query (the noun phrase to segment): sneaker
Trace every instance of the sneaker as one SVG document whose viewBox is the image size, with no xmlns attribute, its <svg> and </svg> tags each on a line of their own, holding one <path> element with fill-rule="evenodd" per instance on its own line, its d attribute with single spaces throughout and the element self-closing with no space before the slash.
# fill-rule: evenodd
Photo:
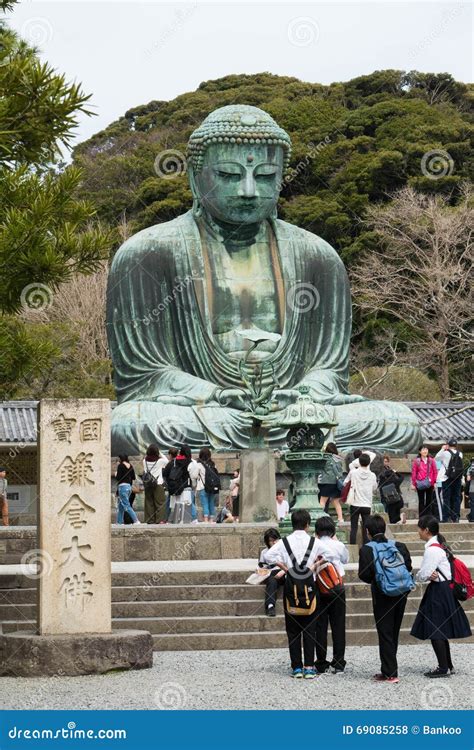
<svg viewBox="0 0 474 750">
<path fill-rule="evenodd" d="M 141 525 L 141 522 L 138 520 L 134 522 L 133 525 Z"/>
<path fill-rule="evenodd" d="M 400 516 L 401 522 L 401 524 L 406 524 L 407 521 L 406 514 L 405 512 L 401 512 Z"/>
<path fill-rule="evenodd" d="M 323 674 L 332 672 L 331 671 L 330 665 L 324 668 L 321 669 L 315 665 L 315 669 L 318 674 Z"/>
<path fill-rule="evenodd" d="M 332 668 L 332 674 L 342 674 L 344 673 L 344 669 L 342 668 Z"/>
<path fill-rule="evenodd" d="M 373 680 L 377 682 L 385 682 L 391 684 L 396 684 L 400 681 L 398 677 L 387 677 L 381 673 L 377 673 L 379 674 L 374 675 Z"/>
<path fill-rule="evenodd" d="M 452 666 L 449 670 L 450 674 L 453 675 L 456 673 L 455 670 L 454 666 L 453 668 Z"/>
<path fill-rule="evenodd" d="M 384 681 L 390 684 L 398 684 L 400 681 L 398 677 L 387 677 Z"/>
<path fill-rule="evenodd" d="M 198 524 L 199 524 L 199 523 L 198 519 L 195 519 L 191 521 L 191 524 L 195 525 Z"/>
<path fill-rule="evenodd" d="M 268 617 L 275 617 L 276 615 L 276 613 L 274 605 L 269 605 L 267 609 L 266 613 Z"/>
<path fill-rule="evenodd" d="M 426 673 L 424 673 L 424 676 L 430 678 L 443 678 L 451 676 L 449 670 L 443 670 L 438 667 L 437 668 Z"/>
<path fill-rule="evenodd" d="M 313 668 L 304 668 L 303 673 L 304 680 L 305 679 L 314 679 L 316 676 L 316 670 Z"/>
<path fill-rule="evenodd" d="M 299 679 L 303 678 L 303 670 L 300 668 L 295 668 L 294 670 L 293 668 L 292 675 L 290 675 L 294 678 Z"/>
</svg>

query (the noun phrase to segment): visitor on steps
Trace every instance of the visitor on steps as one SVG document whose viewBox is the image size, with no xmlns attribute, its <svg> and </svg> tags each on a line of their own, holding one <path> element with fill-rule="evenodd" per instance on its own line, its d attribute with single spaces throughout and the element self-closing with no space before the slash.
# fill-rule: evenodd
<svg viewBox="0 0 474 750">
<path fill-rule="evenodd" d="M 193 521 L 192 512 L 192 494 L 197 482 L 199 467 L 196 461 L 192 460 L 191 451 L 188 445 L 184 443 L 179 450 L 177 456 L 172 462 L 168 462 L 163 471 L 163 478 L 170 494 L 170 506 L 171 512 L 169 522 L 177 524 L 189 523 Z"/>
<path fill-rule="evenodd" d="M 360 456 L 364 454 L 369 456 L 370 460 L 369 465 L 373 462 L 376 457 L 376 453 L 369 450 L 355 449 L 353 452 L 353 460 L 349 464 L 349 472 L 354 469 L 359 468 L 360 464 Z"/>
<path fill-rule="evenodd" d="M 416 577 L 417 581 L 429 584 L 424 594 L 414 623 L 411 630 L 411 635 L 421 640 L 430 640 L 438 662 L 438 666 L 424 675 L 430 678 L 447 677 L 454 672 L 450 651 L 449 639 L 464 638 L 472 635 L 468 620 L 461 605 L 454 595 L 450 585 L 452 578 L 451 564 L 448 558 L 450 552 L 445 539 L 439 532 L 439 524 L 437 519 L 431 516 L 424 516 L 418 520 L 418 535 L 425 543 L 425 549 L 420 569 Z"/>
<path fill-rule="evenodd" d="M 346 595 L 342 580 L 345 573 L 344 564 L 349 563 L 349 553 L 344 544 L 336 538 L 336 528 L 332 519 L 326 515 L 316 520 L 315 531 L 317 540 L 315 546 L 317 558 L 320 562 L 327 563 L 323 588 L 321 579 L 323 571 L 318 574 L 318 582 L 320 596 L 316 612 L 316 660 L 315 665 L 318 673 L 323 673 L 331 671 L 335 674 L 343 673 L 346 663 L 345 659 L 346 627 Z M 331 663 L 327 659 L 328 624 L 331 628 L 333 653 Z"/>
<path fill-rule="evenodd" d="M 143 460 L 143 472 L 142 479 L 145 489 L 144 512 L 144 521 L 148 524 L 161 524 L 166 523 L 167 519 L 165 487 L 164 488 L 163 471 L 168 462 L 167 458 L 161 455 L 157 444 L 152 444 L 147 447 L 146 455 Z"/>
<path fill-rule="evenodd" d="M 204 522 L 215 522 L 215 517 L 216 513 L 215 508 L 216 498 L 218 498 L 221 484 L 219 474 L 211 456 L 210 448 L 204 447 L 200 449 L 198 461 L 198 473 L 196 485 L 196 492 L 199 496 L 203 512 L 203 518 Z"/>
<path fill-rule="evenodd" d="M 225 500 L 225 505 L 218 511 L 216 518 L 216 523 L 234 523 L 234 518 L 232 514 L 233 504 L 232 496 L 228 495 Z"/>
<path fill-rule="evenodd" d="M 467 519 L 470 523 L 474 522 L 474 458 L 471 458 L 471 461 L 465 472 L 465 487 L 464 485 L 465 503 L 466 507 L 469 507 L 469 514 L 467 515 Z"/>
<path fill-rule="evenodd" d="M 289 646 L 292 674 L 295 678 L 313 679 L 317 674 L 314 667 L 315 655 L 317 594 L 314 576 L 314 570 L 316 557 L 315 546 L 315 538 L 308 535 L 311 519 L 307 510 L 295 510 L 291 516 L 293 531 L 287 538 L 277 541 L 266 553 L 267 563 L 279 564 L 286 574 L 284 597 L 285 624 Z M 302 658 L 302 645 L 304 658 Z"/>
<path fill-rule="evenodd" d="M 325 453 L 329 454 L 324 469 L 318 478 L 318 483 L 320 495 L 319 497 L 321 506 L 325 508 L 328 501 L 333 503 L 336 510 L 338 522 L 343 523 L 343 516 L 340 499 L 344 480 L 343 464 L 344 460 L 338 453 L 335 443 L 329 442 L 325 449 Z"/>
<path fill-rule="evenodd" d="M 285 578 L 285 572 L 278 566 L 272 563 L 267 560 L 267 554 L 274 544 L 280 540 L 281 536 L 278 530 L 274 528 L 270 528 L 264 534 L 264 542 L 267 548 L 261 551 L 258 566 L 272 570 L 265 582 L 265 611 L 268 617 L 272 617 L 276 616 L 276 600 L 278 587 L 284 584 Z"/>
<path fill-rule="evenodd" d="M 2 467 L 0 470 L 0 508 L 2 519 L 3 526 L 9 526 L 8 505 L 8 498 L 7 494 L 8 482 L 6 478 L 6 469 Z"/>
<path fill-rule="evenodd" d="M 141 524 L 137 516 L 130 504 L 130 497 L 132 493 L 132 483 L 136 478 L 135 472 L 133 467 L 129 461 L 128 456 L 123 454 L 119 456 L 119 462 L 115 473 L 115 477 L 117 481 L 117 494 L 118 498 L 117 517 L 117 524 L 124 524 L 124 517 L 125 511 L 129 515 L 134 525 Z"/>
<path fill-rule="evenodd" d="M 381 515 L 376 514 L 370 516 L 365 523 L 370 542 L 360 549 L 358 575 L 362 581 L 371 585 L 373 611 L 377 631 L 381 664 L 381 671 L 372 678 L 377 682 L 398 683 L 398 672 L 397 655 L 399 635 L 408 596 L 413 586 L 413 582 L 409 573 L 412 569 L 411 556 L 405 544 L 387 539 L 385 535 L 386 527 L 385 520 Z M 395 585 L 384 573 L 385 569 L 394 570 Z M 389 564 L 386 569 L 384 565 L 385 562 Z M 390 590 L 390 595 L 384 592 Z M 391 585 L 391 590 L 387 587 Z"/>
<path fill-rule="evenodd" d="M 362 534 L 363 544 L 367 543 L 367 535 L 365 525 L 366 520 L 371 514 L 374 493 L 377 491 L 377 479 L 375 474 L 369 468 L 371 461 L 370 455 L 366 453 L 362 453 L 358 459 L 358 466 L 352 468 L 347 477 L 346 481 L 351 483 L 349 493 L 347 498 L 347 502 L 350 507 L 350 518 L 351 522 L 350 539 L 350 544 L 356 544 L 357 540 L 357 531 L 360 516 L 362 524 Z"/>
<path fill-rule="evenodd" d="M 419 456 L 413 461 L 411 477 L 412 489 L 417 491 L 418 499 L 418 513 L 420 518 L 424 515 L 434 515 L 433 509 L 434 499 L 434 488 L 437 478 L 438 473 L 435 460 L 429 454 L 429 448 L 425 445 L 419 446 Z"/>
<path fill-rule="evenodd" d="M 166 518 L 168 522 L 170 516 L 171 510 L 170 504 L 171 500 L 171 496 L 165 484 L 166 506 Z M 178 453 L 178 448 L 174 447 L 169 447 L 167 455 L 168 462 L 173 461 L 177 457 Z"/>
<path fill-rule="evenodd" d="M 459 522 L 461 513 L 461 497 L 462 477 L 464 469 L 463 462 L 463 455 L 457 448 L 457 439 L 451 438 L 448 443 L 442 446 L 441 450 L 437 453 L 435 458 L 441 460 L 445 468 L 446 477 L 443 483 L 443 517 L 446 522 Z"/>
<path fill-rule="evenodd" d="M 285 498 L 285 494 L 283 490 L 279 489 L 276 493 L 276 512 L 278 521 L 282 520 L 288 515 L 289 511 L 289 504 Z"/>
<path fill-rule="evenodd" d="M 403 475 L 393 470 L 390 464 L 390 457 L 385 455 L 383 460 L 384 465 L 378 477 L 378 485 L 380 492 L 382 502 L 387 513 L 391 524 L 406 523 L 406 518 L 405 514 L 401 512 L 404 504 L 400 488 L 403 481 Z"/>
</svg>

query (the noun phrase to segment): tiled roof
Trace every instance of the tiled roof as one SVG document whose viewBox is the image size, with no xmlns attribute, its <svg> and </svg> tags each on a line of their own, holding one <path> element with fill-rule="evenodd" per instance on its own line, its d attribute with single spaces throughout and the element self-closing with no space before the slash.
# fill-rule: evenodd
<svg viewBox="0 0 474 750">
<path fill-rule="evenodd" d="M 0 443 L 21 443 L 36 444 L 37 420 L 36 416 L 37 406 L 37 401 L 4 401 L 0 403 Z"/>
<path fill-rule="evenodd" d="M 463 442 L 474 442 L 474 402 L 405 402 L 408 407 L 416 414 L 420 421 L 423 439 L 433 442 L 443 442 L 450 437 L 454 437 Z M 37 401 L 5 401 L 0 403 L 0 443 L 17 443 L 36 444 L 36 413 Z M 116 403 L 112 402 L 112 409 Z"/>
<path fill-rule="evenodd" d="M 456 437 L 459 441 L 474 442 L 474 402 L 406 402 L 406 404 L 419 418 L 424 439 L 432 441 L 439 441 L 443 442 L 451 437 Z"/>
</svg>

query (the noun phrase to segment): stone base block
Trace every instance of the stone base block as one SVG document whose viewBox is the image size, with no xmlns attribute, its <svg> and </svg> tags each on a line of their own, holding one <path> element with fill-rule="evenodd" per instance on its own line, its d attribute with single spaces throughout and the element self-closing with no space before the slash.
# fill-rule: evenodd
<svg viewBox="0 0 474 750">
<path fill-rule="evenodd" d="M 32 632 L 22 631 L 0 635 L 0 676 L 36 677 L 51 676 L 71 676 L 106 673 L 115 670 L 143 669 L 152 667 L 153 659 L 153 639 L 149 632 L 138 630 L 118 630 L 108 634 L 39 635 Z"/>
</svg>

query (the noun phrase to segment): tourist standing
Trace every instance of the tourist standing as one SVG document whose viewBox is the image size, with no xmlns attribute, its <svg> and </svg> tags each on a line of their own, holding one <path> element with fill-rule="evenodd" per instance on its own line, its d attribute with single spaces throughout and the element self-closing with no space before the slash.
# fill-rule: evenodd
<svg viewBox="0 0 474 750">
<path fill-rule="evenodd" d="M 268 617 L 276 617 L 276 600 L 278 587 L 284 584 L 285 572 L 279 566 L 275 566 L 267 560 L 267 553 L 273 546 L 277 542 L 282 538 L 278 530 L 274 528 L 270 528 L 264 534 L 264 542 L 267 548 L 262 550 L 259 561 L 259 566 L 271 569 L 270 575 L 265 582 L 266 587 L 265 594 L 265 611 Z"/>
<path fill-rule="evenodd" d="M 343 473 L 343 457 L 339 455 L 335 443 L 329 442 L 324 450 L 327 455 L 325 466 L 318 478 L 318 482 L 320 497 L 320 505 L 325 509 L 327 501 L 333 502 L 337 515 L 338 523 L 343 523 L 343 516 L 340 498 L 344 480 Z"/>
<path fill-rule="evenodd" d="M 412 489 L 416 490 L 418 497 L 418 511 L 420 519 L 424 515 L 433 515 L 433 500 L 434 488 L 438 473 L 435 460 L 429 454 L 429 449 L 425 444 L 419 447 L 419 456 L 413 461 L 411 477 Z"/>
<path fill-rule="evenodd" d="M 461 495 L 462 477 L 464 469 L 463 462 L 463 455 L 457 448 L 457 439 L 451 438 L 448 443 L 442 446 L 441 450 L 437 453 L 435 458 L 441 460 L 444 466 L 446 476 L 443 482 L 443 517 L 446 522 L 459 522 L 461 511 Z"/>
<path fill-rule="evenodd" d="M 346 664 L 345 657 L 346 633 L 346 594 L 343 585 L 339 584 L 324 594 L 320 589 L 320 596 L 316 612 L 316 669 L 319 674 L 331 671 L 336 675 L 343 672 Z M 315 547 L 317 559 L 334 567 L 338 576 L 342 579 L 345 573 L 344 564 L 349 563 L 349 553 L 344 544 L 336 538 L 336 528 L 332 519 L 328 516 L 323 516 L 316 521 L 315 530 L 317 539 Z M 332 662 L 327 661 L 327 648 L 328 624 L 331 628 L 333 652 Z"/>
<path fill-rule="evenodd" d="M 2 467 L 0 470 L 0 507 L 2 519 L 3 526 L 9 526 L 8 503 L 8 497 L 7 492 L 8 486 L 8 482 L 6 478 L 6 469 Z"/>
<path fill-rule="evenodd" d="M 378 477 L 378 485 L 380 492 L 382 502 L 387 513 L 391 524 L 406 523 L 406 518 L 405 514 L 401 512 L 404 503 L 400 488 L 403 481 L 403 476 L 398 472 L 394 471 L 390 464 L 390 456 L 384 455 L 384 465 Z"/>
<path fill-rule="evenodd" d="M 141 524 L 137 516 L 130 504 L 130 497 L 132 493 L 132 483 L 136 478 L 134 469 L 129 460 L 127 455 L 121 453 L 115 474 L 117 482 L 118 507 L 117 510 L 117 524 L 124 524 L 124 516 L 125 512 L 129 515 L 134 525 Z"/>
<path fill-rule="evenodd" d="M 424 594 L 414 623 L 411 630 L 411 635 L 421 640 L 430 640 L 438 662 L 438 666 L 424 675 L 430 678 L 447 677 L 454 672 L 448 639 L 465 638 L 471 636 L 471 629 L 466 615 L 450 586 L 452 578 L 451 566 L 449 558 L 451 554 L 445 539 L 439 532 L 439 524 L 437 519 L 431 516 L 424 516 L 418 520 L 418 535 L 425 543 L 425 549 L 420 569 L 416 577 L 417 581 L 429 584 Z"/>
<path fill-rule="evenodd" d="M 175 459 L 167 463 L 163 470 L 163 477 L 170 494 L 170 505 L 171 513 L 169 521 L 176 524 L 190 523 L 192 520 L 192 492 L 196 485 L 199 469 L 197 462 L 192 460 L 191 451 L 188 445 L 185 444 L 181 446 Z"/>
<path fill-rule="evenodd" d="M 346 482 L 351 482 L 347 500 L 350 507 L 351 530 L 350 531 L 350 544 L 356 544 L 357 540 L 357 532 L 360 516 L 362 524 L 362 532 L 363 544 L 367 543 L 367 534 L 365 526 L 365 521 L 371 514 L 374 492 L 377 492 L 377 479 L 375 474 L 369 468 L 371 461 L 370 455 L 363 453 L 358 457 L 358 467 L 353 467 L 346 478 Z"/>
<path fill-rule="evenodd" d="M 369 516 L 365 524 L 370 542 L 360 548 L 358 576 L 362 581 L 371 585 L 373 609 L 378 638 L 381 664 L 381 672 L 376 674 L 373 679 L 377 682 L 399 683 L 398 672 L 397 655 L 399 635 L 408 596 L 413 586 L 410 574 L 412 567 L 410 554 L 405 544 L 387 539 L 385 535 L 386 529 L 385 519 L 379 514 Z M 398 562 L 396 577 L 396 585 L 389 595 L 382 589 L 386 580 L 381 572 L 386 555 L 388 560 Z"/>
<path fill-rule="evenodd" d="M 370 461 L 369 462 L 369 466 L 373 462 L 376 457 L 376 453 L 369 450 L 355 449 L 353 452 L 353 460 L 349 464 L 349 472 L 356 468 L 359 468 L 360 464 L 360 456 L 364 454 L 369 456 Z"/>
<path fill-rule="evenodd" d="M 466 501 L 466 506 L 469 505 L 469 513 L 466 519 L 470 522 L 474 522 L 474 458 L 471 458 L 470 464 L 466 470 L 465 475 L 465 489 L 464 489 Z"/>
<path fill-rule="evenodd" d="M 168 522 L 171 510 L 170 505 L 170 500 L 171 496 L 165 484 L 166 506 L 166 518 Z M 168 462 L 173 460 L 177 457 L 178 453 L 178 448 L 174 447 L 169 447 L 167 455 Z"/>
<path fill-rule="evenodd" d="M 284 539 L 279 540 L 267 551 L 265 556 L 268 563 L 275 564 L 279 563 L 286 574 L 284 602 L 286 629 L 293 677 L 311 679 L 317 675 L 314 666 L 315 659 L 316 631 L 316 599 L 317 595 L 313 572 L 316 556 L 315 547 L 315 538 L 308 535 L 311 519 L 307 510 L 296 510 L 290 515 L 294 532 Z M 301 605 L 307 607 L 306 614 L 293 614 L 294 606 L 300 587 L 306 590 L 301 595 Z M 296 591 L 296 597 L 291 592 Z M 302 659 L 302 645 L 304 657 Z"/>
<path fill-rule="evenodd" d="M 239 519 L 240 501 L 240 471 L 236 470 L 233 474 L 233 478 L 231 479 L 229 488 L 232 499 L 233 504 L 232 509 L 232 514 L 236 521 Z"/>
<path fill-rule="evenodd" d="M 280 489 L 276 493 L 276 513 L 278 521 L 282 520 L 286 517 L 289 512 L 289 505 L 286 499 L 285 500 L 285 495 L 284 491 Z"/>
<path fill-rule="evenodd" d="M 163 524 L 167 522 L 166 500 L 163 473 L 163 468 L 167 465 L 168 459 L 161 455 L 157 445 L 152 444 L 148 446 L 145 458 L 143 460 L 143 473 L 142 478 L 145 490 L 144 513 L 144 519 L 146 524 Z"/>
<path fill-rule="evenodd" d="M 210 448 L 204 447 L 200 449 L 198 461 L 198 473 L 196 485 L 196 491 L 199 495 L 200 500 L 203 511 L 203 518 L 204 522 L 215 522 L 215 501 L 218 496 L 221 484 L 219 474 L 215 464 L 212 460 Z"/>
</svg>

